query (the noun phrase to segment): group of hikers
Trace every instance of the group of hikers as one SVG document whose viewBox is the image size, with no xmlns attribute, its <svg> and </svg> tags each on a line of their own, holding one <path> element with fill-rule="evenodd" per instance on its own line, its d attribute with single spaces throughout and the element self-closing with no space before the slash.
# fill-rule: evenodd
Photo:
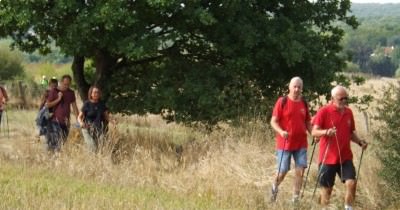
<svg viewBox="0 0 400 210">
<path fill-rule="evenodd" d="M 293 77 L 289 84 L 289 92 L 287 96 L 280 97 L 275 104 L 270 123 L 276 134 L 276 142 L 277 174 L 272 185 L 271 194 L 271 201 L 276 201 L 279 187 L 290 169 L 291 157 L 293 157 L 295 164 L 295 174 L 294 183 L 293 202 L 297 202 L 300 197 L 300 192 L 302 187 L 305 168 L 307 168 L 307 132 L 313 136 L 315 143 L 319 143 L 319 156 L 318 160 L 319 166 L 318 177 L 317 181 L 321 188 L 320 198 L 320 202 L 323 206 L 327 206 L 329 202 L 335 182 L 336 173 L 345 185 L 346 191 L 344 201 L 345 210 L 352 210 L 355 196 L 357 183 L 355 167 L 352 160 L 353 156 L 350 143 L 353 142 L 359 145 L 364 152 L 369 143 L 359 138 L 355 131 L 355 124 L 353 114 L 347 103 L 349 98 L 347 90 L 343 86 L 337 85 L 331 91 L 331 99 L 329 103 L 318 110 L 315 116 L 311 119 L 307 102 L 302 98 L 303 82 L 300 77 Z"/>
<path fill-rule="evenodd" d="M 55 77 L 49 80 L 48 87 L 42 97 L 40 106 L 40 110 L 37 119 L 37 123 L 40 130 L 39 135 L 44 135 L 47 143 L 47 147 L 49 151 L 60 151 L 62 145 L 66 142 L 71 125 L 70 115 L 72 111 L 75 116 L 80 128 L 81 128 L 85 143 L 90 151 L 96 152 L 107 131 L 109 119 L 108 109 L 105 104 L 101 99 L 101 90 L 96 86 L 90 86 L 88 93 L 88 100 L 84 101 L 82 108 L 78 111 L 75 94 L 73 90 L 70 87 L 72 79 L 70 75 L 65 75 L 61 77 L 60 83 Z"/>
<path fill-rule="evenodd" d="M 279 187 L 290 168 L 292 155 L 295 163 L 295 172 L 293 202 L 299 201 L 304 172 L 307 167 L 307 132 L 313 136 L 315 142 L 319 144 L 319 156 L 318 160 L 319 166 L 318 181 L 321 188 L 320 201 L 322 205 L 328 205 L 337 174 L 346 187 L 344 202 L 346 210 L 351 210 L 354 201 L 356 189 L 356 175 L 350 143 L 354 142 L 365 150 L 369 144 L 365 141 L 360 139 L 355 132 L 355 124 L 352 110 L 347 106 L 348 98 L 348 91 L 340 85 L 334 87 L 331 91 L 331 102 L 319 109 L 315 116 L 311 119 L 308 104 L 302 96 L 303 82 L 300 77 L 295 77 L 290 80 L 288 95 L 278 99 L 274 107 L 270 124 L 276 132 L 276 143 L 277 173 L 271 191 L 271 200 L 276 201 Z M 50 79 L 47 89 L 43 95 L 37 120 L 40 130 L 40 135 L 46 136 L 48 151 L 59 151 L 66 140 L 69 133 L 71 122 L 70 118 L 71 108 L 81 128 L 85 143 L 90 151 L 96 152 L 98 147 L 107 131 L 107 127 L 109 120 L 109 115 L 107 107 L 101 99 L 101 90 L 95 86 L 91 86 L 88 92 L 88 100 L 84 101 L 82 108 L 78 112 L 74 91 L 70 89 L 71 81 L 71 76 L 63 75 L 60 82 L 54 78 Z M 0 122 L 2 112 L 8 99 L 6 91 L 1 86 L 0 97 Z"/>
</svg>

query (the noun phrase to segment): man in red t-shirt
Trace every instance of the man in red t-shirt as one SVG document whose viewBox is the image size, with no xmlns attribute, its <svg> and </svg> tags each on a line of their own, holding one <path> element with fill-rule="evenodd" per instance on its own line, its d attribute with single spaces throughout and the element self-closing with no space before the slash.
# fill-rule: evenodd
<svg viewBox="0 0 400 210">
<path fill-rule="evenodd" d="M 350 108 L 347 107 L 348 94 L 345 88 L 341 86 L 337 86 L 332 89 L 331 93 L 332 99 L 331 103 L 321 108 L 317 113 L 313 120 L 313 126 L 312 135 L 315 137 L 320 137 L 319 160 L 320 167 L 319 176 L 319 183 L 322 187 L 321 196 L 321 204 L 326 206 L 329 202 L 335 179 L 335 175 L 338 174 L 341 179 L 345 184 L 346 188 L 345 201 L 345 210 L 352 210 L 352 205 L 355 195 L 356 188 L 355 177 L 356 177 L 354 165 L 352 161 L 353 157 L 350 145 L 350 140 L 361 146 L 363 150 L 366 149 L 368 144 L 357 136 L 355 132 L 355 126 L 353 114 Z"/>
<path fill-rule="evenodd" d="M 297 201 L 298 200 L 303 178 L 304 170 L 307 166 L 307 131 L 311 133 L 310 115 L 308 109 L 308 105 L 302 97 L 303 82 L 300 77 L 293 77 L 289 84 L 289 94 L 278 99 L 274 107 L 272 117 L 270 122 L 272 127 L 276 132 L 276 146 L 277 164 L 278 166 L 276 178 L 272 186 L 271 201 L 275 201 L 278 191 L 278 186 L 283 180 L 290 168 L 291 155 L 295 162 L 295 177 L 293 201 Z"/>
<path fill-rule="evenodd" d="M 69 133 L 71 105 L 76 118 L 78 115 L 78 108 L 77 108 L 75 95 L 73 90 L 70 89 L 70 86 L 72 78 L 68 75 L 64 75 L 61 80 L 60 88 L 56 89 L 52 89 L 49 93 L 47 100 L 46 106 L 49 108 L 53 108 L 54 112 L 47 129 L 47 133 L 46 136 L 49 150 L 60 150 L 61 144 L 65 142 Z"/>
</svg>

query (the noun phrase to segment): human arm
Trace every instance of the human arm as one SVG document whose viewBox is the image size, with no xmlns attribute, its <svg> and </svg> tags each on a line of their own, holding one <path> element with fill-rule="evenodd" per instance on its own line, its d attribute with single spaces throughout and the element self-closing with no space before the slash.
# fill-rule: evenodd
<svg viewBox="0 0 400 210">
<path fill-rule="evenodd" d="M 62 92 L 58 92 L 56 96 L 55 93 L 56 92 L 52 92 L 48 94 L 50 95 L 49 96 L 45 105 L 47 108 L 51 108 L 55 106 L 61 101 L 63 96 Z"/>
<path fill-rule="evenodd" d="M 278 118 L 276 116 L 272 116 L 270 123 L 272 128 L 284 138 L 286 139 L 288 136 L 288 132 L 282 129 L 279 124 Z"/>
<path fill-rule="evenodd" d="M 85 128 L 86 126 L 84 122 L 84 114 L 81 110 L 81 112 L 79 112 L 77 119 L 77 120 L 79 124 L 82 128 Z"/>
<path fill-rule="evenodd" d="M 72 109 L 74 114 L 77 118 L 78 120 L 80 112 L 78 110 L 77 106 L 76 101 L 75 101 L 71 103 Z"/>
<path fill-rule="evenodd" d="M 368 146 L 368 143 L 364 140 L 360 139 L 357 134 L 353 131 L 352 134 L 351 139 L 354 143 L 358 144 L 364 151 Z"/>
<path fill-rule="evenodd" d="M 312 126 L 310 121 L 307 121 L 306 124 L 306 128 L 310 135 L 311 133 L 312 135 Z"/>
<path fill-rule="evenodd" d="M 334 128 L 322 129 L 321 129 L 319 125 L 314 125 L 312 131 L 312 135 L 313 137 L 317 137 L 316 140 L 317 141 L 319 141 L 319 137 L 326 136 L 330 137 L 336 134 L 336 128 L 332 127 Z"/>
</svg>

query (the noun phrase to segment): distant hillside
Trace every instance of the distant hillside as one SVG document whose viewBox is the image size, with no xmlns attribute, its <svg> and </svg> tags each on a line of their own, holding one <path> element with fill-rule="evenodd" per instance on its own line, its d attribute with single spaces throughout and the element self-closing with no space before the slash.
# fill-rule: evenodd
<svg viewBox="0 0 400 210">
<path fill-rule="evenodd" d="M 352 12 L 355 16 L 359 18 L 378 17 L 384 17 L 391 16 L 400 17 L 400 4 L 388 4 L 366 3 L 362 4 L 358 3 L 353 3 L 352 6 Z"/>
</svg>

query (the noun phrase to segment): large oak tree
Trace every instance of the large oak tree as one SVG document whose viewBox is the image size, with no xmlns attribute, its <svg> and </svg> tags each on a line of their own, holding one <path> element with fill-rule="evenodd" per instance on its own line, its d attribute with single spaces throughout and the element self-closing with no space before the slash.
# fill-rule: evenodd
<svg viewBox="0 0 400 210">
<path fill-rule="evenodd" d="M 271 106 L 267 102 L 281 94 L 287 82 L 292 76 L 299 75 L 305 80 L 305 89 L 314 95 L 326 92 L 336 73 L 343 68 L 344 60 L 337 55 L 341 49 L 339 42 L 343 35 L 343 31 L 336 22 L 340 21 L 355 27 L 357 24 L 354 17 L 347 14 L 350 7 L 350 0 L 188 0 L 4 0 L 0 0 L 0 36 L 9 36 L 13 38 L 15 46 L 25 51 L 39 50 L 46 54 L 49 44 L 54 42 L 67 55 L 73 56 L 72 72 L 82 98 L 86 98 L 86 92 L 89 85 L 84 73 L 84 63 L 91 59 L 95 68 L 94 82 L 104 89 L 110 106 L 115 111 L 126 113 L 162 113 L 165 118 L 178 121 L 214 123 L 221 120 L 228 120 L 251 113 L 265 112 Z"/>
</svg>

